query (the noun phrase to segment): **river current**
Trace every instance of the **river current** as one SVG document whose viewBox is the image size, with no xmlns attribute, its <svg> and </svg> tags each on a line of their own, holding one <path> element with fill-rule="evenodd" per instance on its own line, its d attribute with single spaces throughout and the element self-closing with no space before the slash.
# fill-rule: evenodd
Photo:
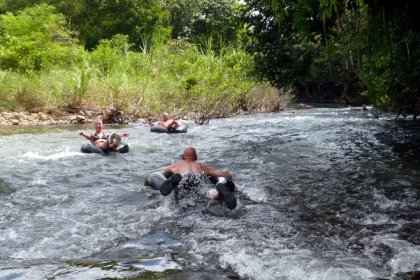
<svg viewBox="0 0 420 280">
<path fill-rule="evenodd" d="M 264 280 L 337 279 L 414 279 L 420 270 L 420 123 L 412 121 L 396 121 L 390 116 L 373 117 L 370 112 L 345 108 L 314 108 L 303 110 L 290 108 L 279 113 L 211 120 L 209 125 L 197 126 L 188 122 L 188 134 L 153 134 L 147 125 L 105 126 L 105 132 L 128 132 L 129 153 L 105 156 L 80 153 L 80 146 L 87 141 L 77 134 L 80 130 L 93 133 L 93 125 L 26 127 L 0 127 L 0 279 L 145 279 L 260 279 Z M 211 166 L 231 171 L 237 188 L 238 206 L 232 212 L 218 202 L 206 201 L 176 204 L 172 196 L 164 197 L 158 191 L 144 185 L 144 178 L 153 170 L 179 160 L 182 149 L 191 145 L 197 149 L 199 160 Z"/>
</svg>

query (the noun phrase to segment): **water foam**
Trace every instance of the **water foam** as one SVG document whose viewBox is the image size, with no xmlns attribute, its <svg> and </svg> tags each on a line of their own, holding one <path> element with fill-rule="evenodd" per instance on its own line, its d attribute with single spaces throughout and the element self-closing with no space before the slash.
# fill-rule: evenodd
<svg viewBox="0 0 420 280">
<path fill-rule="evenodd" d="M 79 153 L 81 152 L 70 151 L 70 147 L 65 147 L 64 150 L 61 150 L 55 153 L 51 154 L 44 155 L 37 152 L 30 151 L 22 155 L 21 158 L 26 159 L 40 160 L 47 161 L 54 161 L 72 157 L 76 156 L 80 156 L 84 154 Z"/>
<path fill-rule="evenodd" d="M 275 280 L 279 279 L 298 280 L 321 280 L 325 279 L 334 280 L 348 280 L 369 279 L 375 276 L 369 269 L 355 266 L 348 264 L 344 265 L 331 263 L 314 257 L 311 251 L 307 250 L 291 250 L 287 249 L 272 251 L 271 249 L 257 254 L 250 249 L 246 250 L 242 250 L 237 253 L 232 253 L 223 255 L 220 260 L 224 267 L 232 266 L 241 277 L 254 279 Z"/>
<path fill-rule="evenodd" d="M 391 267 L 394 274 L 401 272 L 405 272 L 420 271 L 420 245 L 415 245 L 405 240 L 400 240 L 397 235 L 393 234 L 389 234 L 387 235 L 377 236 L 373 239 L 373 243 L 381 244 L 386 246 L 390 248 L 394 255 L 388 262 Z"/>
<path fill-rule="evenodd" d="M 389 263 L 393 271 L 393 273 L 405 272 L 420 271 L 420 246 L 412 246 L 414 247 L 410 247 L 403 249 L 392 258 Z"/>
<path fill-rule="evenodd" d="M 176 263 L 172 261 L 169 255 L 165 255 L 164 257 L 160 257 L 149 259 L 145 259 L 135 263 L 130 264 L 134 267 L 140 268 L 149 271 L 158 272 L 162 272 L 169 269 L 181 269 L 181 266 Z"/>
<path fill-rule="evenodd" d="M 311 116 L 292 116 L 288 117 L 283 117 L 282 119 L 290 121 L 300 121 L 315 120 L 315 117 Z"/>
</svg>

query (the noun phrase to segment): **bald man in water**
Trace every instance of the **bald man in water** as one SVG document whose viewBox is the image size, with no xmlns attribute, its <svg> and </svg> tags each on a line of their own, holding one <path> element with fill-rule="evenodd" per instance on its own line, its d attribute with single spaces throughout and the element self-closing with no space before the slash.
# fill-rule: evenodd
<svg viewBox="0 0 420 280">
<path fill-rule="evenodd" d="M 169 119 L 169 114 L 165 112 L 162 116 L 162 120 L 155 123 L 157 125 L 163 126 L 169 130 L 174 130 L 180 126 L 179 122 L 175 119 Z"/>
<path fill-rule="evenodd" d="M 200 188 L 200 183 L 207 179 L 209 176 L 218 177 L 218 182 L 216 185 L 217 193 L 212 198 L 216 200 L 223 200 L 229 209 L 234 209 L 236 206 L 236 199 L 233 193 L 235 187 L 232 181 L 232 176 L 229 172 L 213 168 L 201 163 L 197 162 L 197 154 L 194 147 L 187 147 L 183 152 L 181 156 L 181 161 L 176 163 L 159 169 L 160 171 L 167 172 L 171 172 L 173 175 L 161 185 L 160 191 L 164 196 L 169 195 L 171 191 L 175 189 L 175 196 L 182 189 L 190 191 L 198 192 L 197 188 Z"/>
</svg>

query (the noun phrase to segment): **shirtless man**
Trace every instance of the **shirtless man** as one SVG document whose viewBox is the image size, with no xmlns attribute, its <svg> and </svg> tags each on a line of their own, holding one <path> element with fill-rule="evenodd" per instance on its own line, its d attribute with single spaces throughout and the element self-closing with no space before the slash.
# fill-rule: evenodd
<svg viewBox="0 0 420 280">
<path fill-rule="evenodd" d="M 114 142 L 110 144 L 110 135 L 105 134 L 103 131 L 103 124 L 102 120 L 98 119 L 94 121 L 95 132 L 94 134 L 88 134 L 82 131 L 78 134 L 80 135 L 91 141 L 91 143 L 97 147 L 102 149 L 105 150 L 114 150 L 118 147 L 119 141 L 114 141 Z M 118 134 L 119 137 L 126 137 L 129 135 L 126 133 L 121 133 L 123 134 Z"/>
<path fill-rule="evenodd" d="M 155 123 L 156 124 L 164 127 L 168 129 L 169 130 L 174 130 L 180 126 L 179 122 L 175 119 L 169 119 L 169 117 L 168 113 L 165 112 L 162 116 L 162 120 Z"/>
<path fill-rule="evenodd" d="M 236 206 L 236 199 L 233 193 L 235 187 L 232 181 L 232 176 L 229 172 L 213 168 L 201 163 L 197 162 L 197 156 L 195 148 L 191 147 L 187 147 L 184 151 L 179 162 L 159 169 L 160 171 L 167 172 L 171 172 L 173 175 L 163 183 L 160 189 L 161 192 L 164 196 L 169 195 L 175 188 L 175 196 L 180 188 L 190 189 L 196 187 L 193 184 L 197 185 L 202 180 L 202 176 L 225 177 L 216 184 L 217 193 L 212 198 L 216 200 L 223 200 L 229 209 L 234 209 Z"/>
</svg>

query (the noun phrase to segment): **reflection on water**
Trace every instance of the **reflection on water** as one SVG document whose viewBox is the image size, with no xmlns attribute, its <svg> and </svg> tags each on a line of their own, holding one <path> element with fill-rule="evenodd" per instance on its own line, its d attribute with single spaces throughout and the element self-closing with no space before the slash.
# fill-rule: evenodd
<svg viewBox="0 0 420 280">
<path fill-rule="evenodd" d="M 107 132 L 120 131 L 129 132 L 130 153 L 105 156 L 80 154 L 79 148 L 86 141 L 77 134 L 79 130 L 92 130 L 91 125 L 0 129 L 0 279 L 94 279 L 130 277 L 141 274 L 167 279 L 224 279 L 228 278 L 251 279 L 403 279 L 420 271 L 420 163 L 419 123 L 410 121 L 397 122 L 390 118 L 375 119 L 366 111 L 337 108 L 315 108 L 307 110 L 287 110 L 281 113 L 214 120 L 207 126 L 196 126 L 190 123 L 188 133 L 173 135 L 151 133 L 146 125 L 133 125 L 122 127 L 106 127 Z M 233 171 L 238 191 L 238 208 L 231 212 L 217 202 L 206 201 L 193 207 L 177 206 L 172 197 L 162 197 L 159 192 L 143 185 L 145 176 L 156 168 L 177 161 L 183 148 L 190 145 L 196 147 L 201 161 L 213 166 Z"/>
</svg>

